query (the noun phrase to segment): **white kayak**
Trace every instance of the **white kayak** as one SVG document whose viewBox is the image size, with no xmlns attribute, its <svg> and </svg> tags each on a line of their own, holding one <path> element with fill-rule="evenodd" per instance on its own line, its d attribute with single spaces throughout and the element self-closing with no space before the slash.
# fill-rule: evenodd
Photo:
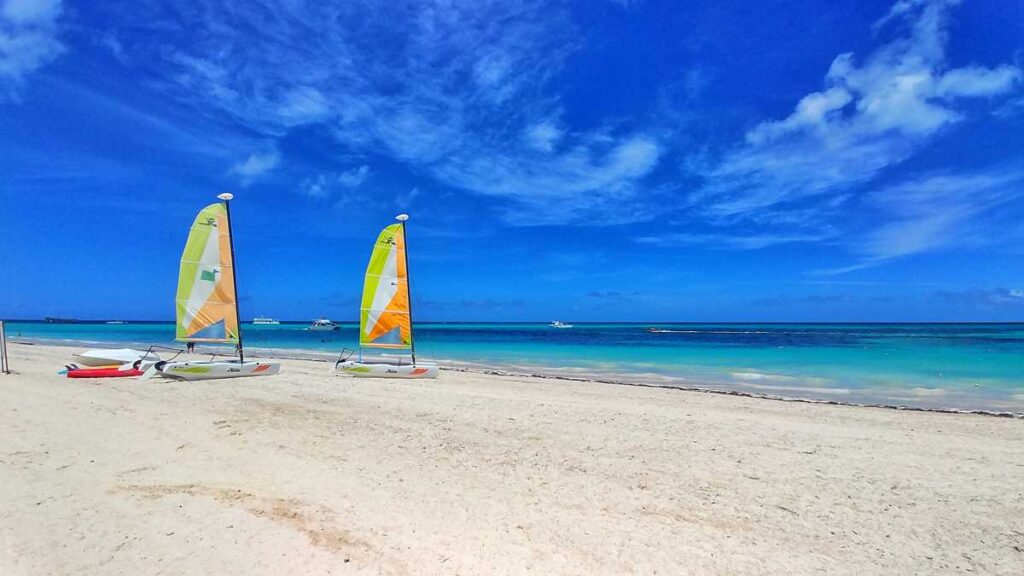
<svg viewBox="0 0 1024 576">
<path fill-rule="evenodd" d="M 372 362 L 352 360 L 341 360 L 336 363 L 335 370 L 340 373 L 356 377 L 398 378 L 411 379 L 438 378 L 438 365 L 431 363 L 399 364 L 380 362 Z"/>
<path fill-rule="evenodd" d="M 160 361 L 160 357 L 156 354 L 152 352 L 141 351 L 133 349 L 124 348 L 122 349 L 94 349 L 72 355 L 77 364 L 88 366 L 108 366 L 122 364 L 129 364 L 139 360 L 155 361 Z"/>
<path fill-rule="evenodd" d="M 280 373 L 281 363 L 273 362 L 246 361 L 244 362 L 235 361 L 201 361 L 159 362 L 151 366 L 143 376 L 143 380 L 156 375 L 165 377 L 191 381 L 254 376 L 267 376 Z"/>
</svg>

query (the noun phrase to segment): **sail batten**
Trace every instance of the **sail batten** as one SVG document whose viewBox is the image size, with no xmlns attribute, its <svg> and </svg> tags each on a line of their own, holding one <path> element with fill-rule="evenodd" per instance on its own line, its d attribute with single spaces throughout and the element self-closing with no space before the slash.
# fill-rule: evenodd
<svg viewBox="0 0 1024 576">
<path fill-rule="evenodd" d="M 176 340 L 184 341 L 239 343 L 239 332 L 237 318 L 232 255 L 230 245 L 230 226 L 227 210 L 223 203 L 214 203 L 201 210 L 193 223 L 180 261 L 179 278 L 176 300 Z"/>
<path fill-rule="evenodd" d="M 366 270 L 360 317 L 360 342 L 361 346 L 399 349 L 412 348 L 412 337 L 408 280 L 406 267 L 404 230 L 400 224 L 394 224 L 385 228 L 379 235 Z"/>
</svg>

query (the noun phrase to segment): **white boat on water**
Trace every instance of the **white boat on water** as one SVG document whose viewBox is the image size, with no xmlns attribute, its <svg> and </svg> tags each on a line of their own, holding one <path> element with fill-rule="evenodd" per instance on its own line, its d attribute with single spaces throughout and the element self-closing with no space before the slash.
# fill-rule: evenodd
<svg viewBox="0 0 1024 576">
<path fill-rule="evenodd" d="M 549 326 L 554 328 L 563 329 L 571 328 L 575 327 L 572 324 L 566 323 L 557 320 L 550 322 Z"/>
<path fill-rule="evenodd" d="M 281 321 L 268 317 L 255 317 L 252 321 L 252 325 L 279 325 Z"/>
<path fill-rule="evenodd" d="M 334 331 L 339 329 L 338 324 L 326 318 L 322 317 L 313 321 L 307 330 L 312 331 Z"/>
<path fill-rule="evenodd" d="M 357 377 L 409 378 L 416 379 L 438 377 L 438 366 L 434 363 L 417 361 L 414 347 L 405 224 L 409 216 L 402 214 L 396 217 L 398 223 L 387 226 L 380 234 L 375 244 L 366 271 L 360 313 L 360 348 L 357 352 L 343 351 L 335 365 L 335 371 Z M 394 350 L 409 350 L 409 355 L 382 354 L 376 357 L 364 357 L 362 348 L 380 348 Z"/>
<path fill-rule="evenodd" d="M 176 341 L 234 344 L 238 353 L 238 359 L 201 361 L 160 361 L 147 367 L 140 379 L 147 379 L 155 375 L 184 380 L 202 380 L 233 377 L 276 375 L 280 370 L 280 363 L 245 360 L 238 309 L 229 203 L 233 196 L 227 192 L 218 196 L 221 201 L 210 205 L 200 211 L 192 225 L 180 263 L 178 290 L 176 297 Z"/>
<path fill-rule="evenodd" d="M 79 353 L 72 354 L 75 363 L 84 366 L 107 366 L 128 364 L 133 363 L 139 360 L 154 362 L 160 361 L 160 357 L 156 353 L 126 348 L 120 349 L 94 349 Z"/>
</svg>

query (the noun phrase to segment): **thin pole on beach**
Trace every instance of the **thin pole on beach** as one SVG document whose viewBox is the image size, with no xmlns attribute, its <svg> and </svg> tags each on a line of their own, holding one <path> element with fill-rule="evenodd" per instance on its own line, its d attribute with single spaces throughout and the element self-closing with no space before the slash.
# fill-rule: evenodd
<svg viewBox="0 0 1024 576">
<path fill-rule="evenodd" d="M 409 314 L 410 344 L 412 363 L 415 367 L 415 346 L 412 333 L 413 317 L 412 309 L 413 305 L 412 300 L 411 275 L 408 260 L 408 241 L 406 233 L 406 223 L 409 218 L 408 214 L 400 214 L 395 218 L 402 224 L 403 254 L 405 263 L 406 273 Z"/>
<path fill-rule="evenodd" d="M 0 371 L 4 374 L 10 374 L 10 370 L 7 352 L 6 328 L 4 320 L 0 320 Z"/>
<path fill-rule="evenodd" d="M 231 265 L 235 305 L 236 326 L 238 341 L 238 350 L 240 363 L 244 363 L 244 353 L 242 339 L 242 335 L 237 288 L 237 279 L 236 270 L 237 266 L 233 244 L 233 226 L 230 215 L 230 200 L 233 199 L 233 194 L 225 192 L 217 196 L 224 202 L 228 225 L 229 250 L 230 248 L 232 267 Z"/>
</svg>

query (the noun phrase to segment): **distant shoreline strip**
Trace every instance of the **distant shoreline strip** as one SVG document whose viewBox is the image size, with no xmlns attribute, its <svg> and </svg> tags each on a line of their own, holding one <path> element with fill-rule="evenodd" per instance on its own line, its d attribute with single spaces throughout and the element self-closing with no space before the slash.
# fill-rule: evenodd
<svg viewBox="0 0 1024 576">
<path fill-rule="evenodd" d="M 590 376 L 584 377 L 502 369 L 453 360 L 437 360 L 460 365 L 438 366 L 441 370 L 454 372 L 473 373 L 505 377 L 534 378 L 576 382 L 663 389 L 777 401 L 862 408 L 876 408 L 889 410 L 946 414 L 964 414 L 1024 420 L 1024 412 L 934 407 L 923 407 L 881 403 L 871 403 L 797 397 L 729 389 L 723 389 L 677 383 L 657 383 Z M 302 360 L 328 363 L 334 360 L 322 351 L 304 350 L 288 350 L 277 348 L 252 348 L 252 352 L 258 352 L 268 358 L 292 360 Z M 10 340 L 12 344 L 29 346 L 38 345 L 72 347 L 95 342 L 55 341 L 34 341 L 30 339 Z"/>
</svg>

